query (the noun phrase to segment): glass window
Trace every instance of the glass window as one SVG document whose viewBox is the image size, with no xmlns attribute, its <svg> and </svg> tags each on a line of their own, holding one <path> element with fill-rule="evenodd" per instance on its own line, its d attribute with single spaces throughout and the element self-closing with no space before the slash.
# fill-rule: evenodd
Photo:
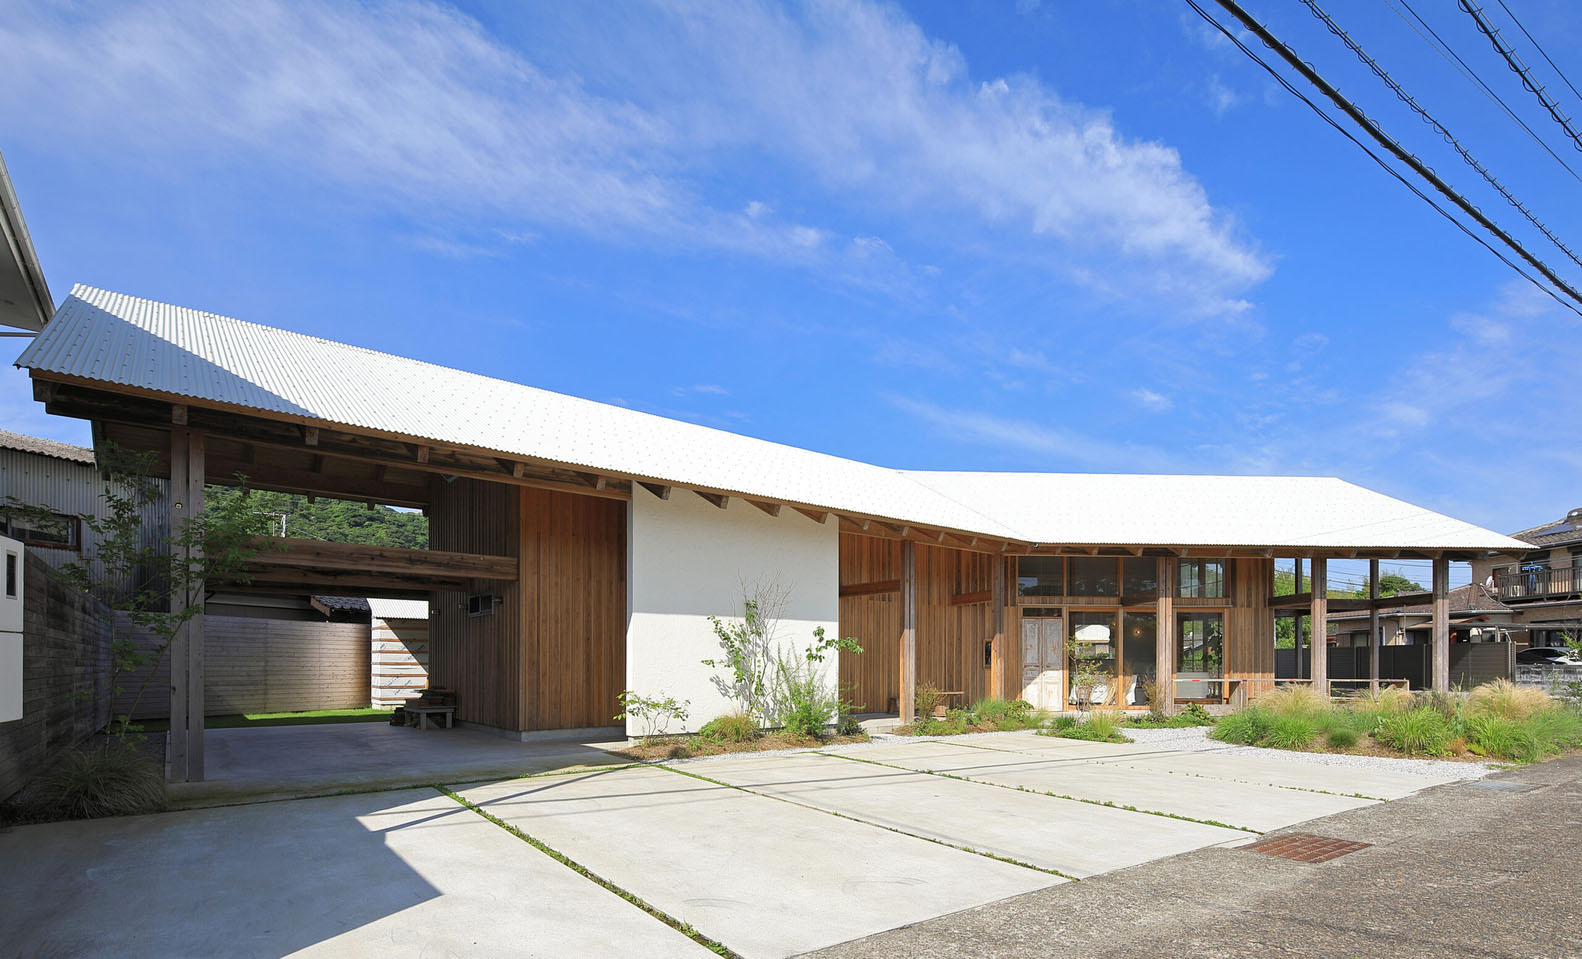
<svg viewBox="0 0 1582 959">
<path fill-rule="evenodd" d="M 1124 671 L 1126 675 L 1126 705 L 1146 705 L 1149 699 L 1141 687 L 1144 681 L 1151 680 L 1156 676 L 1157 628 L 1158 624 L 1157 615 L 1153 613 L 1127 613 L 1122 615 L 1122 646 Z"/>
<path fill-rule="evenodd" d="M 1158 563 L 1156 559 L 1151 557 L 1128 557 L 1123 560 L 1123 582 L 1122 595 L 1131 598 L 1154 598 L 1157 594 L 1158 588 L 1157 575 Z"/>
<path fill-rule="evenodd" d="M 1181 559 L 1178 565 L 1178 596 L 1182 598 L 1224 598 L 1227 594 L 1227 561 L 1211 559 Z"/>
<path fill-rule="evenodd" d="M 1024 597 L 1058 597 L 1064 595 L 1064 561 L 1062 557 L 1025 556 L 1017 558 L 1017 595 Z"/>
<path fill-rule="evenodd" d="M 18 516 L 13 514 L 0 517 L 0 528 L 6 535 L 30 545 L 76 549 L 79 545 L 79 525 L 76 517 L 64 514 L 49 514 Z"/>
<path fill-rule="evenodd" d="M 1191 674 L 1216 678 L 1223 677 L 1223 653 L 1224 621 L 1221 613 L 1195 613 L 1179 613 L 1176 664 L 1177 674 L 1185 676 Z"/>
<path fill-rule="evenodd" d="M 1119 595 L 1118 564 L 1116 559 L 1107 557 L 1073 557 L 1068 561 L 1069 583 L 1069 595 L 1114 597 Z"/>
<path fill-rule="evenodd" d="M 1102 705 L 1113 702 L 1118 646 L 1118 615 L 1113 612 L 1083 612 L 1070 613 L 1068 646 L 1070 695 L 1067 702 L 1077 704 L 1085 695 L 1091 704 Z"/>
</svg>

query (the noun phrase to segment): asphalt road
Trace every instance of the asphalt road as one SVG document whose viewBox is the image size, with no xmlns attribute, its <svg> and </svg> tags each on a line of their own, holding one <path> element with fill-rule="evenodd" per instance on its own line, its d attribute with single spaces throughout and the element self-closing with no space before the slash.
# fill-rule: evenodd
<svg viewBox="0 0 1582 959">
<path fill-rule="evenodd" d="M 822 959 L 869 957 L 1111 957 L 1210 956 L 1239 957 L 1506 957 L 1572 959 L 1582 955 L 1582 756 L 1496 774 L 1481 783 L 1439 786 L 1405 799 L 1336 814 L 1286 830 L 1368 843 L 1370 847 L 1320 864 L 1294 862 L 1236 848 L 1206 848 L 1077 882 L 1055 886 L 812 953 Z"/>
</svg>

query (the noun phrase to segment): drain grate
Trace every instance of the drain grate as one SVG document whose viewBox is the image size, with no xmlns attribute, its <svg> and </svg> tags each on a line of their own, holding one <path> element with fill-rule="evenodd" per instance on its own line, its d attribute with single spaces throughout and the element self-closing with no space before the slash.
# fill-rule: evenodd
<svg viewBox="0 0 1582 959">
<path fill-rule="evenodd" d="M 1291 833 L 1259 840 L 1240 848 L 1290 860 L 1313 863 L 1325 862 L 1368 847 L 1372 844 L 1349 841 L 1304 833 Z"/>
<path fill-rule="evenodd" d="M 1522 792 L 1530 791 L 1538 788 L 1537 784 L 1528 783 L 1511 780 L 1496 780 L 1480 779 L 1467 784 L 1472 788 L 1476 788 L 1495 791 Z"/>
</svg>

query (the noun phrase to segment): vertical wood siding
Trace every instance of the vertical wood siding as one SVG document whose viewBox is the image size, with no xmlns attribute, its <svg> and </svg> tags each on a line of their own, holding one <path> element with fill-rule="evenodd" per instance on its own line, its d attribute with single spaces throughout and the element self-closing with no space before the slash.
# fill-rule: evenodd
<svg viewBox="0 0 1582 959">
<path fill-rule="evenodd" d="M 472 589 L 501 597 L 494 615 L 469 617 L 466 611 L 467 592 L 451 591 L 435 593 L 430 642 L 430 686 L 453 690 L 457 696 L 456 719 L 515 731 L 529 728 L 523 704 L 522 681 L 527 666 L 522 657 L 520 587 L 518 582 L 476 581 Z M 437 550 L 519 556 L 519 487 L 463 478 L 447 483 L 435 477 L 430 510 L 430 548 Z"/>
<path fill-rule="evenodd" d="M 534 730 L 615 725 L 625 679 L 626 603 L 626 505 L 620 501 L 523 487 L 520 555 L 525 592 L 522 610 L 524 662 L 532 664 L 523 687 L 523 710 Z"/>
<path fill-rule="evenodd" d="M 920 543 L 916 548 L 917 616 L 917 682 L 964 693 L 968 703 L 999 693 L 990 689 L 991 669 L 985 666 L 984 646 L 994 635 L 993 608 L 989 601 L 956 606 L 951 599 L 960 594 L 992 591 L 994 555 Z M 858 639 L 865 652 L 840 654 L 840 681 L 848 699 L 858 711 L 885 711 L 900 692 L 899 638 L 901 626 L 899 598 L 895 593 L 840 598 L 840 635 Z M 844 586 L 898 579 L 900 572 L 900 547 L 897 541 L 843 532 L 840 542 L 840 582 Z M 1009 669 L 1020 670 L 1013 656 L 1007 662 Z M 1007 629 L 1014 628 L 1014 617 L 1007 616 Z"/>
<path fill-rule="evenodd" d="M 1238 704 L 1272 690 L 1274 673 L 1274 614 L 1267 602 L 1273 591 L 1274 563 L 1272 559 L 1233 559 L 1230 579 L 1232 607 L 1226 610 L 1226 677 L 1244 679 L 1233 698 Z"/>
</svg>

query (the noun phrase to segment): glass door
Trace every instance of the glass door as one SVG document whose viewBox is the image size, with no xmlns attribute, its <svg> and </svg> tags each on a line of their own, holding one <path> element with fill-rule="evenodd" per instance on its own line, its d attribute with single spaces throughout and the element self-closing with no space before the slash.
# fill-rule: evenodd
<svg viewBox="0 0 1582 959">
<path fill-rule="evenodd" d="M 1224 692 L 1224 683 L 1212 681 L 1224 678 L 1224 615 L 1218 612 L 1189 612 L 1178 614 L 1176 659 L 1177 697 L 1184 700 L 1222 700 Z"/>
</svg>

